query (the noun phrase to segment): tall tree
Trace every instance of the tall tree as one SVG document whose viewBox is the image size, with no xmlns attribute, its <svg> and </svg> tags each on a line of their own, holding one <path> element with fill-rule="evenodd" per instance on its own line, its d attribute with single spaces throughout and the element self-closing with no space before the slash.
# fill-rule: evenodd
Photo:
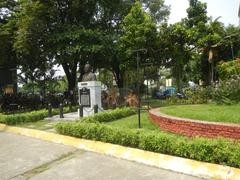
<svg viewBox="0 0 240 180">
<path fill-rule="evenodd" d="M 128 15 L 124 18 L 123 23 L 123 33 L 121 37 L 121 47 L 125 52 L 126 63 L 124 62 L 125 66 L 129 66 L 135 67 L 136 63 L 135 60 L 136 54 L 135 50 L 136 51 L 140 49 L 145 49 L 147 53 L 146 55 L 142 55 L 142 57 L 148 58 L 151 54 L 156 45 L 157 33 L 157 29 L 156 25 L 152 19 L 142 8 L 140 3 L 138 2 L 137 1 L 131 9 Z"/>
<path fill-rule="evenodd" d="M 172 74 L 176 81 L 177 91 L 181 93 L 183 85 L 183 80 L 185 76 L 186 72 L 186 68 L 188 63 L 191 58 L 192 51 L 192 47 L 188 44 L 190 40 L 189 33 L 188 29 L 187 28 L 183 22 L 179 22 L 169 26 L 166 30 L 165 35 L 167 39 L 166 39 L 168 43 L 168 50 L 169 54 L 168 55 L 168 59 L 166 63 L 166 66 L 171 68 L 171 70 Z"/>
<path fill-rule="evenodd" d="M 141 1 L 144 10 L 149 13 L 152 18 L 156 23 L 160 23 L 167 20 L 168 17 L 170 13 L 170 7 L 164 4 L 165 1 L 163 0 L 141 0 L 140 3 Z"/>
<path fill-rule="evenodd" d="M 16 55 L 14 49 L 13 51 L 13 47 L 15 24 L 15 14 L 17 3 L 13 0 L 9 0 L 7 1 L 0 1 L 0 47 L 0 66 L 8 68 L 15 67 L 16 67 Z"/>
</svg>

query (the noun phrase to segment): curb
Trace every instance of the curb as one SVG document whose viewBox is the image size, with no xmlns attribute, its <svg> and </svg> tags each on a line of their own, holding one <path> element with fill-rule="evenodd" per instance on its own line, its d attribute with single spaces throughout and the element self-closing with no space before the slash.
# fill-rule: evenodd
<svg viewBox="0 0 240 180">
<path fill-rule="evenodd" d="M 37 138 L 43 140 L 75 147 L 79 149 L 90 151 L 107 155 L 123 159 L 137 162 L 152 166 L 185 174 L 199 177 L 207 179 L 217 179 L 240 180 L 240 169 L 235 168 L 227 166 L 220 165 L 208 163 L 177 157 L 156 153 L 122 146 L 113 144 L 96 141 L 81 139 L 57 134 L 38 130 L 23 128 L 18 127 L 8 126 L 4 124 L 0 124 L 0 131 L 13 133 L 27 136 Z"/>
</svg>

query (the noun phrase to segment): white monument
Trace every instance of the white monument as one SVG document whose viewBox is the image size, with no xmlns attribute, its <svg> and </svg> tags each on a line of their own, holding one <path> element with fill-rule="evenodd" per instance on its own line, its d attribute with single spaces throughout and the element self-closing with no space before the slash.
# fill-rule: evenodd
<svg viewBox="0 0 240 180">
<path fill-rule="evenodd" d="M 79 116 L 84 116 L 82 117 L 88 116 L 94 114 L 94 111 L 98 111 L 96 112 L 102 111 L 101 94 L 101 82 L 97 81 L 96 80 L 96 76 L 92 71 L 91 65 L 87 63 L 84 67 L 84 74 L 83 74 L 81 82 L 78 83 L 79 99 L 79 103 L 80 107 L 79 112 Z"/>
<path fill-rule="evenodd" d="M 78 83 L 79 99 L 79 105 L 83 106 L 83 117 L 88 116 L 94 114 L 94 106 L 97 105 L 98 107 L 98 112 L 100 112 L 102 111 L 101 92 L 101 82 L 97 81 L 83 81 L 85 82 L 80 82 Z"/>
</svg>

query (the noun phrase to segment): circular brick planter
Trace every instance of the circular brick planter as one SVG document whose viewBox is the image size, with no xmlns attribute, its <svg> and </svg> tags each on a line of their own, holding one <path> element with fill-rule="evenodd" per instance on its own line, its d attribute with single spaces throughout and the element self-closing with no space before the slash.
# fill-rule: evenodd
<svg viewBox="0 0 240 180">
<path fill-rule="evenodd" d="M 240 125 L 224 123 L 207 122 L 203 121 L 175 117 L 166 115 L 161 113 L 159 108 L 155 109 L 149 110 L 149 114 L 151 121 L 157 125 L 163 130 L 174 133 L 188 136 L 192 137 L 193 136 L 199 136 L 213 138 L 218 137 L 222 137 L 236 139 L 240 139 Z"/>
</svg>

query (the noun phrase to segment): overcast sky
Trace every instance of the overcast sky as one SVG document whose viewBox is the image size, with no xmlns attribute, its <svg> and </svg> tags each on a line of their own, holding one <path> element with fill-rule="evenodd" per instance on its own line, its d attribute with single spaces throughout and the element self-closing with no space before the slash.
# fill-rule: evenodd
<svg viewBox="0 0 240 180">
<path fill-rule="evenodd" d="M 238 10 L 240 1 L 238 0 L 199 0 L 207 3 L 207 7 L 208 15 L 213 17 L 214 20 L 216 18 L 220 16 L 222 17 L 218 20 L 224 23 L 225 25 L 232 24 L 237 26 L 239 21 L 238 18 Z M 169 19 L 169 23 L 174 23 L 179 21 L 187 15 L 186 10 L 188 8 L 189 4 L 188 0 L 165 0 L 165 4 L 171 6 L 171 13 Z"/>
</svg>

